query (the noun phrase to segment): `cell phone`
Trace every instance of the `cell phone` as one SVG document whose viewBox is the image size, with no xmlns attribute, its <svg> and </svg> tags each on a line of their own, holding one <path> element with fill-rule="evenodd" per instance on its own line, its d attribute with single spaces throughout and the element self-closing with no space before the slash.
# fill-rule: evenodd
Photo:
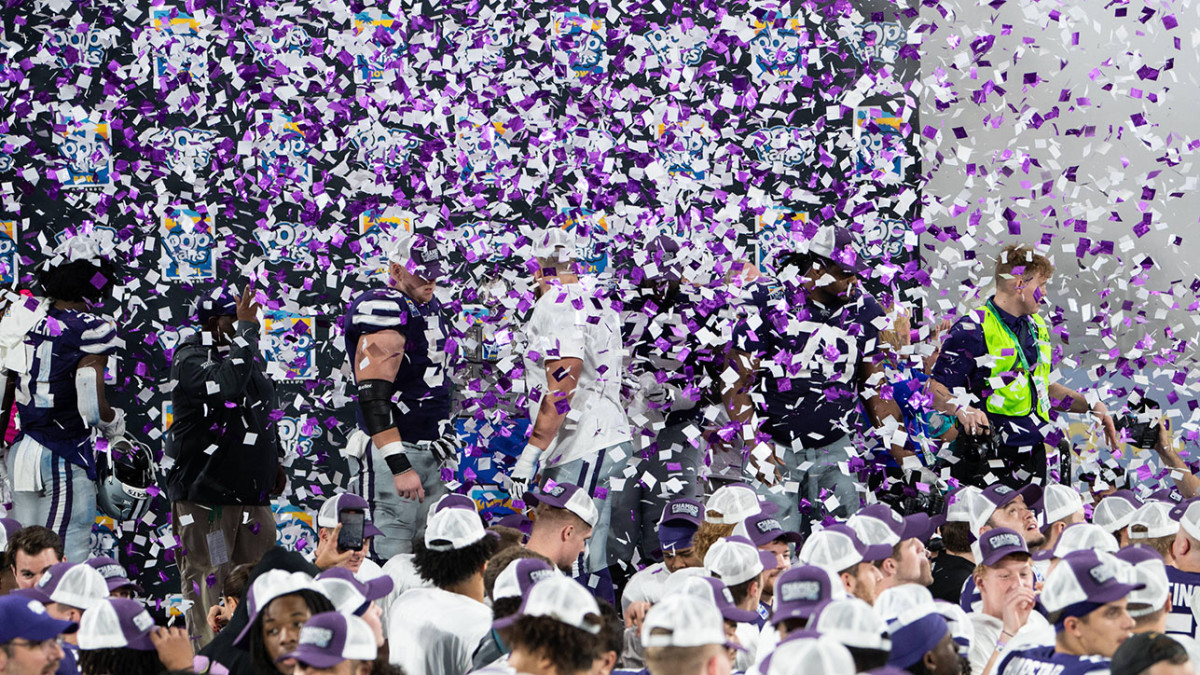
<svg viewBox="0 0 1200 675">
<path fill-rule="evenodd" d="M 365 516 L 364 512 L 347 511 L 339 513 L 339 521 L 342 527 L 339 534 L 337 543 L 339 551 L 358 550 L 362 548 Z"/>
</svg>

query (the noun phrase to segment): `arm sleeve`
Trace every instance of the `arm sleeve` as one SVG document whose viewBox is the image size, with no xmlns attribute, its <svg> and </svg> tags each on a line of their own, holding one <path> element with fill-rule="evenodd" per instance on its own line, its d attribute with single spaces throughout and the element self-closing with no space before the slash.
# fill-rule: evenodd
<svg viewBox="0 0 1200 675">
<path fill-rule="evenodd" d="M 954 325 L 942 346 L 942 349 L 930 376 L 950 390 L 967 387 L 977 365 L 976 359 L 980 352 L 986 350 L 981 333 L 974 321 L 967 319 L 963 319 Z"/>
<path fill-rule="evenodd" d="M 196 398 L 221 401 L 232 401 L 242 398 L 255 367 L 255 360 L 259 357 L 259 328 L 257 323 L 238 321 L 236 325 L 229 355 L 225 358 L 215 362 L 208 359 L 205 350 L 194 349 L 185 354 L 179 368 L 179 385 L 188 394 Z"/>
<path fill-rule="evenodd" d="M 586 350 L 584 331 L 580 323 L 584 314 L 573 307 L 569 298 L 563 293 L 563 297 L 546 298 L 534 311 L 529 328 L 530 349 L 540 355 L 540 363 L 567 358 L 584 358 Z"/>
<path fill-rule="evenodd" d="M 405 308 L 395 298 L 379 297 L 365 300 L 358 304 L 350 318 L 353 327 L 361 334 L 369 334 L 389 330 L 394 330 L 404 334 L 407 324 L 408 314 Z"/>
</svg>

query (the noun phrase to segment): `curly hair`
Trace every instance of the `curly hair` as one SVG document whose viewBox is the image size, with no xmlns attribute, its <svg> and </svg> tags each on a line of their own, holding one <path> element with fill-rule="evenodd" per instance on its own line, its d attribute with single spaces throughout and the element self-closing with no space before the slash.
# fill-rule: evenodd
<svg viewBox="0 0 1200 675">
<path fill-rule="evenodd" d="M 118 272 L 116 266 L 109 260 L 101 259 L 97 261 L 85 260 L 78 260 L 43 269 L 39 275 L 39 282 L 45 295 L 56 300 L 75 302 L 87 300 L 98 302 L 105 296 L 118 281 Z"/>
<path fill-rule="evenodd" d="M 700 525 L 697 531 L 693 537 L 693 548 L 698 559 L 702 561 L 710 547 L 719 539 L 731 535 L 735 527 L 733 524 L 718 524 L 705 520 Z"/>
<path fill-rule="evenodd" d="M 266 607 L 255 617 L 252 628 L 249 633 L 249 642 L 251 662 L 255 675 L 278 675 L 279 671 L 277 666 L 271 659 L 266 648 L 263 636 L 263 623 Z M 324 612 L 336 611 L 333 603 L 325 596 L 317 591 L 305 589 L 289 595 L 298 595 L 304 599 L 309 610 L 312 615 Z M 115 673 L 124 671 L 111 671 Z"/>
<path fill-rule="evenodd" d="M 558 675 L 567 675 L 589 671 L 599 650 L 600 637 L 552 618 L 537 616 L 523 616 L 504 630 L 502 636 L 514 651 L 522 650 L 549 660 L 554 664 Z M 597 624 L 601 623 L 602 617 L 591 615 Z"/>
<path fill-rule="evenodd" d="M 423 540 L 419 538 L 414 541 L 414 551 L 413 564 L 419 575 L 439 588 L 447 588 L 463 582 L 482 570 L 497 550 L 498 542 L 496 538 L 486 534 L 481 540 L 462 548 L 445 551 L 435 551 L 427 548 Z"/>
<path fill-rule="evenodd" d="M 89 650 L 83 650 L 79 652 L 78 666 L 80 675 L 110 675 L 118 672 L 124 675 L 157 675 L 165 670 L 156 650 L 143 651 L 126 647 Z"/>
</svg>

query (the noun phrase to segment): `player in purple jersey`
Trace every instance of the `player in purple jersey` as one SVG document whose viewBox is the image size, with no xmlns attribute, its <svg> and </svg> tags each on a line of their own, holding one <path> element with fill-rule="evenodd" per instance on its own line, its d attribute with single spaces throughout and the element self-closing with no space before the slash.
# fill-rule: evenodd
<svg viewBox="0 0 1200 675">
<path fill-rule="evenodd" d="M 447 491 L 441 480 L 441 466 L 459 453 L 459 443 L 451 423 L 451 396 L 446 370 L 448 328 L 440 301 L 434 297 L 435 284 L 448 272 L 444 252 L 434 238 L 416 233 L 397 242 L 388 258 L 388 286 L 363 292 L 349 305 L 346 323 L 346 348 L 354 371 L 358 404 L 357 419 L 360 433 L 348 443 L 352 490 L 368 500 L 372 519 L 384 534 L 372 542 L 374 556 L 383 559 L 412 551 L 412 539 L 422 533 L 430 505 Z"/>
<path fill-rule="evenodd" d="M 124 412 L 107 404 L 103 375 L 110 355 L 116 351 L 119 341 L 114 323 L 96 314 L 99 305 L 118 282 L 116 267 L 83 237 L 77 237 L 65 243 L 39 274 L 43 298 L 15 297 L 0 325 L 0 352 L 5 370 L 5 398 L 0 410 L 7 410 L 14 394 L 22 428 L 7 456 L 7 466 L 13 489 L 14 517 L 25 525 L 44 525 L 63 538 L 67 561 L 83 562 L 89 555 L 89 539 L 96 512 L 94 427 L 107 439 L 97 445 L 106 450 L 109 441 L 124 437 Z"/>
</svg>

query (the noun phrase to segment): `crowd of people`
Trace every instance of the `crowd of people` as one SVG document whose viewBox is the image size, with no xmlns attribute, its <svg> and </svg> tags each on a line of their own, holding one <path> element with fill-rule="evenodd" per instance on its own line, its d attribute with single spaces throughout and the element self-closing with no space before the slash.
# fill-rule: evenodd
<svg viewBox="0 0 1200 675">
<path fill-rule="evenodd" d="M 41 296 L 13 297 L 0 327 L 0 359 L 17 433 L 5 459 L 14 508 L 4 522 L 7 596 L 0 598 L 0 673 L 153 674 L 171 672 L 302 675 L 308 673 L 606 675 L 615 671 L 671 675 L 896 673 L 998 675 L 1200 673 L 1193 594 L 1200 577 L 1200 486 L 1176 447 L 1168 418 L 1143 405 L 1138 453 L 1154 452 L 1165 468 L 1162 486 L 1122 470 L 1119 451 L 1097 471 L 1079 476 L 1054 463 L 1067 414 L 1087 415 L 1113 451 L 1130 439 L 1136 424 L 1117 425 L 1097 393 L 1071 390 L 1055 374 L 1051 329 L 1040 313 L 1054 265 L 1030 246 L 1009 245 L 996 257 L 994 296 L 951 322 L 912 329 L 913 313 L 899 298 L 881 302 L 861 287 L 869 268 L 848 228 L 814 225 L 794 236 L 770 261 L 771 276 L 670 237 L 657 237 L 633 254 L 632 287 L 620 296 L 580 272 L 571 233 L 557 227 L 533 235 L 528 248 L 533 290 L 516 298 L 524 317 L 508 376 L 494 386 L 527 408 L 530 433 L 502 479 L 515 513 L 490 523 L 452 477 L 456 461 L 481 449 L 465 445 L 453 422 L 467 411 L 454 359 L 456 335 L 437 285 L 449 277 L 453 243 L 420 232 L 399 238 L 389 252 L 387 283 L 356 295 L 342 321 L 357 428 L 343 449 L 350 475 L 316 512 L 317 544 L 311 557 L 276 546 L 271 501 L 288 487 L 277 430 L 279 403 L 258 346 L 261 293 L 252 288 L 215 290 L 196 299 L 195 330 L 173 353 L 169 386 L 175 420 L 164 445 L 164 479 L 186 612 L 182 626 L 156 626 L 141 588 L 115 559 L 89 558 L 87 540 L 98 506 L 118 519 L 144 514 L 156 459 L 126 431 L 125 414 L 106 400 L 103 371 L 120 344 L 117 327 L 96 309 L 122 277 L 117 266 L 84 240 L 68 240 L 41 269 Z"/>
</svg>

